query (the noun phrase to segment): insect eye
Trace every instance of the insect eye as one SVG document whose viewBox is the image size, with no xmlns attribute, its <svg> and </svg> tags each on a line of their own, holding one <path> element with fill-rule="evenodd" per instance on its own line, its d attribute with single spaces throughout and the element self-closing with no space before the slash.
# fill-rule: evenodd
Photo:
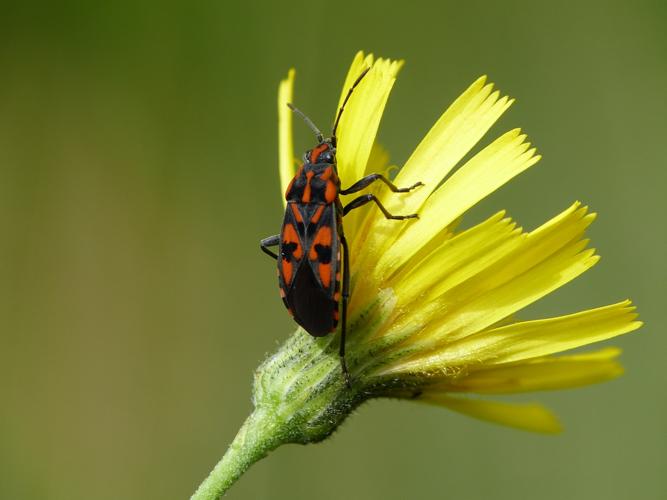
<svg viewBox="0 0 667 500">
<path fill-rule="evenodd" d="M 334 161 L 334 157 L 332 153 L 330 152 L 324 152 L 324 153 L 320 155 L 319 160 L 320 163 L 333 163 Z"/>
</svg>

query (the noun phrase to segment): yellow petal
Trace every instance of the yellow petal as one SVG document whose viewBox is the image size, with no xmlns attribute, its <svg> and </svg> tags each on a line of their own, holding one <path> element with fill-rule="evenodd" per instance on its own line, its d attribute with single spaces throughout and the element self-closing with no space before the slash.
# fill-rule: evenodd
<svg viewBox="0 0 667 500">
<path fill-rule="evenodd" d="M 425 185 L 409 193 L 397 194 L 385 190 L 380 197 L 381 202 L 394 214 L 403 215 L 420 212 L 420 207 L 450 171 L 480 139 L 511 104 L 512 100 L 506 97 L 499 98 L 499 92 L 493 92 L 493 84 L 486 84 L 486 77 L 480 77 L 449 107 L 421 142 L 413 154 L 396 176 L 395 182 L 398 187 L 406 187 L 422 181 Z M 373 265 L 377 271 L 385 271 L 376 263 L 406 226 L 414 225 L 415 221 L 406 222 L 386 221 L 375 208 L 369 208 L 375 214 L 374 225 L 364 234 L 359 234 L 356 240 L 352 241 L 354 250 L 358 253 L 358 247 L 363 244 L 364 249 L 362 267 Z M 420 246 L 428 244 L 428 241 L 412 241 L 413 244 Z"/>
<path fill-rule="evenodd" d="M 293 114 L 286 104 L 293 102 L 293 90 L 295 74 L 295 69 L 290 69 L 286 78 L 280 82 L 278 94 L 278 126 L 279 136 L 278 140 L 279 152 L 279 168 L 281 191 L 281 199 L 286 206 L 285 193 L 290 182 L 295 174 L 295 160 L 293 142 L 293 131 L 292 124 Z"/>
<path fill-rule="evenodd" d="M 368 161 L 368 167 L 372 172 L 376 172 L 383 173 L 389 168 L 389 153 L 379 142 L 375 142 L 371 150 Z"/>
<path fill-rule="evenodd" d="M 437 349 L 439 345 L 480 332 L 542 297 L 578 276 L 598 261 L 592 250 L 585 250 L 587 241 L 580 239 L 593 218 L 591 214 L 586 215 L 586 210 L 575 203 L 572 207 L 531 233 L 521 236 L 519 245 L 505 245 L 506 251 L 502 257 L 493 261 L 488 265 L 483 255 L 471 263 L 465 281 L 458 283 L 454 280 L 454 286 L 432 300 L 414 302 L 402 317 L 394 318 L 387 334 L 410 329 L 414 323 L 420 326 L 419 339 L 413 338 L 408 340 L 428 356 L 429 349 Z M 400 303 L 409 281 L 406 277 L 401 283 L 396 283 L 394 289 Z M 419 365 L 423 361 L 416 361 L 409 366 Z M 433 287 L 440 285 L 432 282 Z"/>
<path fill-rule="evenodd" d="M 485 364 L 498 364 L 514 362 L 564 351 L 608 339 L 637 329 L 643 324 L 635 319 L 637 315 L 629 300 L 619 303 L 560 317 L 522 322 L 479 333 L 460 340 L 449 345 L 439 353 L 439 359 L 445 366 Z"/>
<path fill-rule="evenodd" d="M 530 144 L 525 142 L 526 137 L 517 129 L 503 135 L 479 153 L 453 174 L 442 186 L 433 193 L 419 210 L 419 220 L 409 224 L 401 235 L 384 251 L 377 268 L 380 273 L 387 274 L 403 264 L 417 251 L 457 218 L 488 195 L 517 175 L 536 163 L 540 157 L 535 155 L 535 149 L 529 149 Z M 406 198 L 406 204 L 410 205 L 414 196 Z"/>
<path fill-rule="evenodd" d="M 384 109 L 398 72 L 404 62 L 379 59 L 373 63 L 373 55 L 365 56 L 360 52 L 356 56 L 352 64 L 344 85 L 339 103 L 339 108 L 353 83 L 362 73 L 366 67 L 371 66 L 371 69 L 354 91 L 346 106 L 341 118 L 337 132 L 338 143 L 337 152 L 337 159 L 339 175 L 344 188 L 349 186 L 358 180 L 364 175 Z"/>
<path fill-rule="evenodd" d="M 529 431 L 545 433 L 561 433 L 562 428 L 557 418 L 548 410 L 541 405 L 534 403 L 514 404 L 474 399 L 451 397 L 441 393 L 425 391 L 417 400 L 431 404 L 445 407 L 468 416 L 490 422 Z"/>
<path fill-rule="evenodd" d="M 423 182 L 427 185 L 405 200 L 404 208 L 410 212 L 416 211 L 440 182 L 464 156 L 483 136 L 514 101 L 506 97 L 501 97 L 498 91 L 493 92 L 493 83 L 486 84 L 486 75 L 478 79 L 447 109 L 418 146 L 396 178 L 398 185 L 411 185 L 419 181 Z"/>
<path fill-rule="evenodd" d="M 481 223 L 450 238 L 433 250 L 422 260 L 417 262 L 413 260 L 389 280 L 388 285 L 400 290 L 402 305 L 407 305 L 413 300 L 428 301 L 442 294 L 446 291 L 465 281 L 505 256 L 523 240 L 521 230 L 516 228 L 516 224 L 508 218 L 504 218 L 504 212 L 500 212 Z"/>
<path fill-rule="evenodd" d="M 556 357 L 550 356 L 523 361 L 515 364 L 486 366 L 462 376 L 451 379 L 443 379 L 442 383 L 436 384 L 437 388 L 451 392 L 470 392 L 482 394 L 503 394 L 571 388 L 602 382 L 620 376 L 623 372 L 623 367 L 615 360 L 621 352 L 616 348 L 606 348 L 595 352 Z"/>
</svg>

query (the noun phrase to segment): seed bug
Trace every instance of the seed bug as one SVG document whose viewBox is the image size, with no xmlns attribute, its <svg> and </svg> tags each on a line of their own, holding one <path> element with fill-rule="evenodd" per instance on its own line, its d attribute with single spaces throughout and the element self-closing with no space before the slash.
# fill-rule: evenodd
<svg viewBox="0 0 667 500">
<path fill-rule="evenodd" d="M 418 218 L 418 214 L 402 215 L 392 215 L 373 194 L 365 194 L 356 198 L 343 207 L 339 195 L 356 193 L 379 179 L 395 193 L 405 193 L 423 184 L 419 182 L 407 188 L 399 188 L 383 175 L 375 173 L 364 177 L 346 189 L 342 189 L 337 170 L 336 157 L 336 131 L 345 107 L 353 92 L 371 68 L 366 68 L 351 86 L 338 112 L 330 137 L 326 138 L 308 117 L 290 103 L 287 104 L 293 112 L 299 115 L 316 135 L 317 145 L 304 154 L 303 163 L 290 183 L 285 193 L 287 205 L 280 234 L 260 240 L 261 251 L 277 260 L 280 294 L 285 305 L 295 321 L 314 337 L 324 336 L 336 330 L 339 318 L 339 302 L 342 302 L 341 329 L 339 352 L 342 370 L 347 386 L 351 384 L 345 358 L 345 342 L 347 330 L 347 309 L 350 285 L 350 259 L 348 245 L 343 229 L 343 217 L 352 210 L 373 201 L 387 219 L 405 219 Z M 268 248 L 278 246 L 278 255 Z M 342 256 L 342 294 L 341 289 L 341 252 Z"/>
</svg>

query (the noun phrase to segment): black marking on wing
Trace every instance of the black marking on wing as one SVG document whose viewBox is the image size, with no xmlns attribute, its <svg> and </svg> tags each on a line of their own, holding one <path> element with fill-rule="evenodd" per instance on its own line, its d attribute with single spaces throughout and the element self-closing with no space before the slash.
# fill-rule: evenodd
<svg viewBox="0 0 667 500">
<path fill-rule="evenodd" d="M 332 255 L 337 255 L 340 244 L 340 240 L 337 229 L 336 206 L 332 204 L 326 206 L 317 224 L 310 224 L 307 231 L 307 236 L 306 240 L 307 248 L 310 249 L 318 233 L 320 227 L 327 226 L 331 229 L 331 246 L 315 244 L 314 249 L 317 255 L 317 260 L 312 260 L 308 259 L 309 264 L 313 271 L 315 278 L 322 289 L 326 292 L 329 297 L 333 299 L 335 284 L 335 276 L 338 269 L 338 262 L 332 259 Z M 332 278 L 328 287 L 324 287 L 320 279 L 319 264 L 331 264 L 331 269 L 330 274 Z"/>
</svg>

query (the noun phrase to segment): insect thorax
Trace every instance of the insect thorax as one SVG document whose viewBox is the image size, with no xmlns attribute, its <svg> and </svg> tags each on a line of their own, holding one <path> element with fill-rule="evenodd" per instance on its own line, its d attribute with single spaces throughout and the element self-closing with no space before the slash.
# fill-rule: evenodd
<svg viewBox="0 0 667 500">
<path fill-rule="evenodd" d="M 311 163 L 305 162 L 295 176 L 289 186 L 286 193 L 286 201 L 291 202 L 310 204 L 328 204 L 333 203 L 338 195 L 340 184 L 335 163 Z"/>
</svg>

